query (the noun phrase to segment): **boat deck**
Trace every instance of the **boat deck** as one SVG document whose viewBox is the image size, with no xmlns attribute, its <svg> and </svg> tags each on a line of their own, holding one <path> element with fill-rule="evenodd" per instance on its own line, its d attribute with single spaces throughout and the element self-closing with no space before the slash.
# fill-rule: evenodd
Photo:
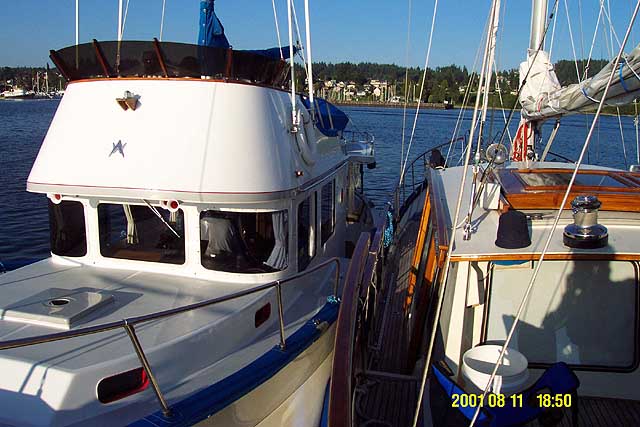
<svg viewBox="0 0 640 427">
<path fill-rule="evenodd" d="M 390 250 L 386 266 L 397 266 L 397 269 L 385 271 L 383 282 L 387 285 L 381 290 L 382 296 L 378 302 L 379 312 L 368 346 L 368 356 L 366 370 L 358 376 L 355 407 L 358 421 L 357 425 L 364 426 L 404 427 L 412 424 L 418 394 L 419 378 L 412 376 L 411 367 L 407 365 L 409 346 L 409 341 L 405 331 L 405 316 L 403 305 L 405 301 L 414 249 L 419 228 L 421 211 L 424 201 L 424 193 L 414 201 L 404 216 L 405 220 L 399 224 L 398 239 Z"/>
</svg>

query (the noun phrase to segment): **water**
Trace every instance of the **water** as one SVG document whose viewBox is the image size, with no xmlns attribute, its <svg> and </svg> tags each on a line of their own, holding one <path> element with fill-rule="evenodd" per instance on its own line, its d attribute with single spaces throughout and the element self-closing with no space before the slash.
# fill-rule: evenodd
<svg viewBox="0 0 640 427">
<path fill-rule="evenodd" d="M 27 177 L 59 102 L 55 100 L 25 100 L 21 101 L 0 101 L 0 198 L 3 206 L 0 218 L 0 261 L 8 265 L 44 258 L 49 252 L 48 219 L 45 195 L 27 193 L 25 189 Z M 378 206 L 385 202 L 398 179 L 400 167 L 403 110 L 394 108 L 344 107 L 357 129 L 371 133 L 376 137 L 377 169 L 365 171 L 365 185 L 366 191 Z M 417 155 L 449 139 L 459 114 L 459 110 L 423 110 L 418 117 L 415 136 L 409 157 L 409 162 Z M 617 117 L 603 116 L 600 121 L 591 144 L 589 156 L 592 163 L 626 169 Z M 593 116 L 569 116 L 564 119 L 551 151 L 576 160 Z M 622 121 L 628 164 L 636 163 L 636 140 L 633 118 L 623 116 Z M 494 111 L 493 135 L 499 131 L 503 112 Z M 414 111 L 409 111 L 406 119 L 407 127 L 406 138 L 407 144 L 414 118 Z M 469 129 L 471 110 L 461 128 L 463 132 Z M 516 114 L 512 121 L 511 132 L 515 133 L 519 118 Z M 549 135 L 552 124 L 547 124 L 544 129 L 545 137 Z"/>
</svg>

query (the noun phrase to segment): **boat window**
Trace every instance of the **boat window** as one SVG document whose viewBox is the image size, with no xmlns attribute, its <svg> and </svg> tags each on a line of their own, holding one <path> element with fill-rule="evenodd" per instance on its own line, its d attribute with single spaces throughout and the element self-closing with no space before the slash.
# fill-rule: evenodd
<svg viewBox="0 0 640 427">
<path fill-rule="evenodd" d="M 204 267 L 211 270 L 240 273 L 264 273 L 285 270 L 288 264 L 288 215 L 286 210 L 260 213 L 246 212 L 224 212 L 209 210 L 200 213 L 200 227 L 201 261 Z"/>
<path fill-rule="evenodd" d="M 321 243 L 324 245 L 329 238 L 333 233 L 335 229 L 335 180 L 333 180 L 323 186 L 321 192 Z"/>
<path fill-rule="evenodd" d="M 571 169 L 566 172 L 516 172 L 517 176 L 528 186 L 535 187 L 547 186 L 556 187 L 566 187 L 571 179 Z M 576 177 L 574 185 L 577 186 L 600 187 L 629 187 L 623 182 L 618 180 L 607 174 L 583 173 L 578 173 Z"/>
<path fill-rule="evenodd" d="M 247 51 L 172 42 L 132 41 L 111 41 L 93 42 L 70 46 L 52 53 L 52 58 L 57 66 L 67 79 L 71 81 L 90 78 L 141 77 L 202 78 L 202 77 L 219 79 L 223 78 L 232 81 L 241 81 L 278 87 L 282 87 L 288 84 L 289 67 L 287 63 L 269 51 L 251 50 Z"/>
<path fill-rule="evenodd" d="M 50 239 L 51 249 L 52 253 L 60 256 L 79 257 L 85 256 L 87 252 L 86 233 L 84 214 L 84 207 L 82 203 L 77 201 L 63 201 L 58 204 L 54 204 L 49 199 L 49 217 Z"/>
<path fill-rule="evenodd" d="M 184 264 L 185 258 L 184 218 L 182 210 L 173 213 L 161 208 L 152 209 L 148 206 L 123 204 L 110 204 L 100 203 L 98 207 L 98 215 L 101 253 L 103 257 L 175 264 Z M 158 218 L 158 213 L 162 218 Z"/>
<path fill-rule="evenodd" d="M 525 355 L 530 363 L 550 364 L 559 361 L 572 365 L 585 367 L 626 369 L 633 366 L 636 359 L 637 320 L 638 298 L 637 266 L 633 263 L 622 261 L 545 261 L 534 285 L 529 299 L 510 345 Z M 517 264 L 501 261 L 493 264 L 486 335 L 487 341 L 503 341 L 514 321 L 514 317 L 533 271 L 531 262 Z"/>
<path fill-rule="evenodd" d="M 297 218 L 298 224 L 298 272 L 306 269 L 315 254 L 315 240 L 314 231 L 312 227 L 313 222 L 312 211 L 312 199 L 316 197 L 316 193 L 315 192 L 298 205 L 298 214 Z"/>
</svg>

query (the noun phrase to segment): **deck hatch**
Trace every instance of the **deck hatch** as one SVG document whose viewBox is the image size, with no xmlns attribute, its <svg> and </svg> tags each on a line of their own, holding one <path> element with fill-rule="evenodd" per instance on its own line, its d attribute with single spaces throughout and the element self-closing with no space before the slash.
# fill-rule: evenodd
<svg viewBox="0 0 640 427">
<path fill-rule="evenodd" d="M 89 314 L 100 308 L 113 302 L 114 298 L 112 294 L 100 292 L 96 289 L 86 288 L 76 291 L 67 289 L 51 288 L 19 302 L 0 310 L 0 318 L 4 320 L 35 324 L 62 329 L 70 329 Z"/>
</svg>

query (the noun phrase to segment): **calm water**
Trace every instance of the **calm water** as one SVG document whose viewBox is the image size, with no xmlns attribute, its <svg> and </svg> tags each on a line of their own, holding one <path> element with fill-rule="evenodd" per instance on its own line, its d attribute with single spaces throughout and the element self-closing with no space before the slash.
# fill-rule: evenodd
<svg viewBox="0 0 640 427">
<path fill-rule="evenodd" d="M 3 205 L 0 221 L 0 261 L 8 265 L 43 258 L 48 255 L 48 220 L 45 195 L 26 193 L 26 179 L 59 102 L 55 100 L 26 100 L 22 101 L 0 101 L 0 199 Z M 378 205 L 385 202 L 399 175 L 401 152 L 401 139 L 403 115 L 402 109 L 345 107 L 356 129 L 374 134 L 376 138 L 377 169 L 365 172 L 365 187 L 368 193 Z M 458 110 L 427 110 L 421 112 L 417 122 L 416 132 L 409 160 L 426 150 L 449 139 L 458 116 Z M 608 116 L 601 119 L 590 148 L 590 162 L 608 166 L 625 168 L 618 118 Z M 564 119 L 552 150 L 574 160 L 586 135 L 592 116 L 575 116 Z M 636 163 L 636 136 L 632 118 L 622 117 L 628 164 Z M 495 111 L 493 133 L 497 133 L 502 119 L 502 112 Z M 413 110 L 407 117 L 407 141 L 413 119 Z M 468 130 L 471 113 L 469 110 L 462 129 Z M 510 131 L 515 132 L 519 118 L 515 116 Z M 551 124 L 545 128 L 545 135 L 549 135 Z"/>
</svg>

